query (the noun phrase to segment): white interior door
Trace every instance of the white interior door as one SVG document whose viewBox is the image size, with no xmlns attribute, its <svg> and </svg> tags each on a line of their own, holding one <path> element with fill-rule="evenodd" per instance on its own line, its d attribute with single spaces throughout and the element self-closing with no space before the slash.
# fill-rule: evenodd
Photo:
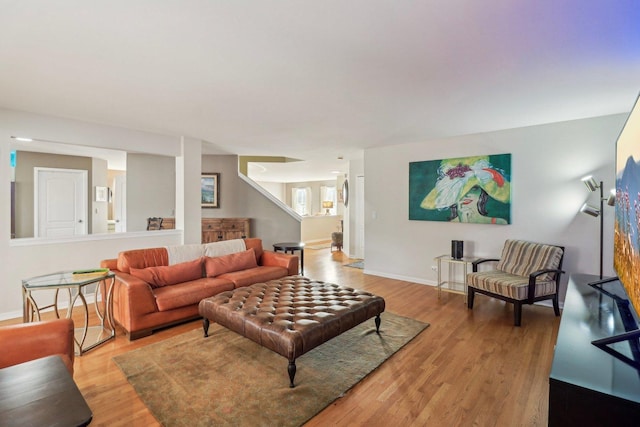
<svg viewBox="0 0 640 427">
<path fill-rule="evenodd" d="M 355 204 L 355 211 L 356 219 L 355 223 L 356 227 L 355 240 L 355 254 L 356 258 L 364 258 L 365 240 L 365 223 L 364 206 L 365 202 L 364 193 L 364 176 L 357 176 L 356 179 Z"/>
<path fill-rule="evenodd" d="M 116 175 L 114 181 L 113 204 L 113 212 L 115 223 L 115 232 L 126 232 L 126 175 Z"/>
<path fill-rule="evenodd" d="M 87 193 L 88 183 L 88 172 L 84 170 L 58 169 L 48 168 L 34 168 L 34 236 L 39 237 L 62 237 L 84 235 L 88 233 L 87 217 L 88 207 Z"/>
</svg>

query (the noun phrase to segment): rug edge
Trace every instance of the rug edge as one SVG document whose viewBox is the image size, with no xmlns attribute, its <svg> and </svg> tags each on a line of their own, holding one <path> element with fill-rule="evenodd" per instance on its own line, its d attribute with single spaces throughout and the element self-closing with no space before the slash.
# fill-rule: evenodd
<svg viewBox="0 0 640 427">
<path fill-rule="evenodd" d="M 372 370 L 370 371 L 358 381 L 352 385 L 322 408 L 305 420 L 302 424 L 306 423 L 319 414 L 328 408 L 328 407 L 344 397 L 354 388 L 363 381 L 379 370 L 383 365 L 403 350 L 406 346 L 412 342 L 428 328 L 432 325 L 428 322 L 425 322 L 405 316 L 399 315 L 389 311 L 385 311 L 398 317 L 411 320 L 421 324 L 421 329 L 412 337 L 387 358 L 384 360 Z"/>
</svg>

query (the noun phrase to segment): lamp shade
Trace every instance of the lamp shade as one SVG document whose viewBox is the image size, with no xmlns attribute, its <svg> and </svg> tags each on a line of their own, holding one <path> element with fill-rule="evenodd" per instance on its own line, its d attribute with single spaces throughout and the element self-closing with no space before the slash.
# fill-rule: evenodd
<svg viewBox="0 0 640 427">
<path fill-rule="evenodd" d="M 600 211 L 598 208 L 591 206 L 586 203 L 581 207 L 580 211 L 586 214 L 590 215 L 594 217 L 598 217 L 600 215 Z"/>
<path fill-rule="evenodd" d="M 593 178 L 594 177 L 590 175 L 583 178 L 582 179 L 583 182 L 587 188 L 590 192 L 594 192 L 598 188 L 598 184 L 596 180 Z"/>
<path fill-rule="evenodd" d="M 333 209 L 333 205 L 334 207 L 333 201 L 323 201 L 322 203 L 322 207 L 327 210 L 325 212 L 326 215 L 330 215 L 330 210 Z"/>
<path fill-rule="evenodd" d="M 610 194 L 607 200 L 607 205 L 611 206 L 615 206 L 616 196 L 616 194 L 615 189 L 612 189 Z"/>
</svg>

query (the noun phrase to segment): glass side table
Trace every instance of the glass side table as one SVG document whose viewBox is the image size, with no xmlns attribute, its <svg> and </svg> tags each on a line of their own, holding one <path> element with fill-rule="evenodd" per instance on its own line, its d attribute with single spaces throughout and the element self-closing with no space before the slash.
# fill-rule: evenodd
<svg viewBox="0 0 640 427">
<path fill-rule="evenodd" d="M 467 277 L 468 267 L 479 258 L 471 257 L 463 257 L 458 259 L 453 258 L 449 255 L 442 255 L 433 259 L 437 262 L 437 276 L 438 298 L 441 298 L 441 292 L 443 291 L 467 295 Z M 463 272 L 463 281 L 456 280 L 455 271 L 456 266 L 462 266 Z M 447 280 L 443 280 L 442 275 L 442 266 L 443 262 L 448 264 L 448 271 Z"/>
<path fill-rule="evenodd" d="M 40 313 L 44 310 L 52 308 L 55 312 L 56 317 L 60 318 L 59 295 L 61 290 L 68 295 L 68 303 L 66 317 L 71 319 L 76 302 L 84 309 L 84 324 L 75 330 L 74 338 L 76 347 L 76 354 L 81 355 L 85 352 L 115 337 L 115 328 L 113 322 L 113 305 L 112 297 L 115 280 L 115 274 L 109 271 L 98 274 L 75 274 L 71 272 L 60 272 L 22 280 L 23 306 L 23 322 L 41 321 Z M 54 299 L 52 304 L 39 307 L 33 294 L 36 291 L 43 291 L 45 290 L 54 291 Z M 100 323 L 99 325 L 89 325 L 89 304 L 93 306 Z M 93 297 L 93 302 L 88 302 L 85 296 L 86 287 L 95 283 L 95 291 Z"/>
</svg>

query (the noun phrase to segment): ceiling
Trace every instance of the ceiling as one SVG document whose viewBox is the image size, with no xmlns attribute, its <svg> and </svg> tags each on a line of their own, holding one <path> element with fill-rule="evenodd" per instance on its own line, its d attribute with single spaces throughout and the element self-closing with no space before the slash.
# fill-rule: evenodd
<svg viewBox="0 0 640 427">
<path fill-rule="evenodd" d="M 0 0 L 0 107 L 205 140 L 203 153 L 280 156 L 305 160 L 297 166 L 309 175 L 294 180 L 330 179 L 332 170 L 346 171 L 348 160 L 362 158 L 365 148 L 433 140 L 461 135 L 625 112 L 629 111 L 640 89 L 640 3 L 636 0 L 447 0 L 400 1 L 382 0 L 180 0 L 113 0 L 109 2 Z M 264 180 L 291 180 L 282 170 L 279 177 L 264 172 Z M 277 173 L 274 163 L 261 165 Z"/>
</svg>

